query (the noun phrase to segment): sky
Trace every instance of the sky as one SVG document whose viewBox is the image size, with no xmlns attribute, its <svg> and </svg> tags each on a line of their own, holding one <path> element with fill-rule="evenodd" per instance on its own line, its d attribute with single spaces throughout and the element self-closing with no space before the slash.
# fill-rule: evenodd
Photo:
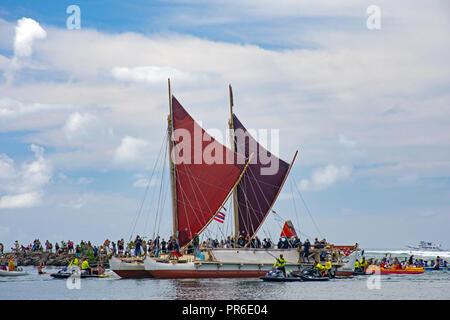
<svg viewBox="0 0 450 320">
<path fill-rule="evenodd" d="M 27 244 L 38 238 L 42 241 L 87 240 L 100 243 L 107 238 L 115 240 L 136 235 L 169 237 L 172 222 L 164 144 L 168 110 L 167 78 L 171 78 L 172 92 L 193 117 L 207 130 L 226 130 L 229 113 L 228 84 L 233 85 L 235 113 L 248 129 L 279 130 L 278 155 L 289 163 L 297 149 L 299 154 L 277 202 L 258 235 L 277 239 L 284 220 L 292 220 L 302 240 L 323 237 L 336 244 L 359 244 L 367 248 L 401 248 L 427 239 L 450 249 L 450 39 L 450 4 L 446 1 L 293 1 L 242 0 L 218 1 L 45 1 L 1 0 L 0 6 L 0 241 L 9 249 L 15 240 Z M 232 214 L 229 208 L 225 224 L 213 223 L 204 236 L 220 237 L 232 233 Z M 75 19 L 71 5 L 78 5 L 80 16 Z"/>
</svg>

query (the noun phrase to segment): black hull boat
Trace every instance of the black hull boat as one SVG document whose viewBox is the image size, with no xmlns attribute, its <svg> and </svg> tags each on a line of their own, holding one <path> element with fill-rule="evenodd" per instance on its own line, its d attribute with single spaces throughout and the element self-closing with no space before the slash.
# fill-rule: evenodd
<svg viewBox="0 0 450 320">
<path fill-rule="evenodd" d="M 66 279 L 71 277 L 90 278 L 102 278 L 117 277 L 114 275 L 104 274 L 100 275 L 96 274 L 96 272 L 93 274 L 88 273 L 84 271 L 80 271 L 76 269 L 72 269 L 64 268 L 58 271 L 59 272 L 48 274 L 52 277 L 58 279 Z"/>
<path fill-rule="evenodd" d="M 287 272 L 286 278 L 281 270 L 276 270 L 274 269 L 269 271 L 266 275 L 260 278 L 261 280 L 269 282 L 292 282 L 315 281 L 329 281 L 329 277 L 325 276 L 320 276 L 314 269 L 309 269 L 303 270 L 301 274 L 297 275 L 291 272 Z"/>
</svg>

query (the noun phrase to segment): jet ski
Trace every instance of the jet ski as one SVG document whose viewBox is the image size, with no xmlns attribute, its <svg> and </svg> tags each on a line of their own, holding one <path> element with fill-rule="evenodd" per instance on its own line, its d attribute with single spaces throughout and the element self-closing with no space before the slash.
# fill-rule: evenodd
<svg viewBox="0 0 450 320">
<path fill-rule="evenodd" d="M 302 271 L 299 276 L 302 280 L 303 281 L 329 281 L 329 276 L 321 276 L 318 271 L 312 268 L 307 268 L 303 270 Z"/>
<path fill-rule="evenodd" d="M 284 277 L 283 271 L 275 269 L 271 269 L 273 270 L 268 271 L 266 275 L 262 277 L 259 278 L 263 280 L 263 281 L 276 282 L 286 282 L 303 281 L 302 278 L 289 271 L 286 272 L 286 277 Z"/>
<path fill-rule="evenodd" d="M 72 276 L 76 277 L 78 276 L 81 278 L 98 278 L 117 277 L 114 275 L 106 274 L 98 275 L 97 270 L 94 270 L 92 275 L 84 270 L 81 271 L 77 268 L 64 268 L 55 273 L 51 273 L 50 276 L 57 279 L 64 279 L 68 278 Z"/>
</svg>

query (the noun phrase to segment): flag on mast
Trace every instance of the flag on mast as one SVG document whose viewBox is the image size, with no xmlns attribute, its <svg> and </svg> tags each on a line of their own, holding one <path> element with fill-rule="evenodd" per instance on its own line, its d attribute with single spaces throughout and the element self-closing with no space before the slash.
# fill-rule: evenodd
<svg viewBox="0 0 450 320">
<path fill-rule="evenodd" d="M 224 223 L 225 219 L 225 213 L 221 212 L 220 212 L 214 217 L 214 221 L 215 220 L 221 223 Z"/>
</svg>

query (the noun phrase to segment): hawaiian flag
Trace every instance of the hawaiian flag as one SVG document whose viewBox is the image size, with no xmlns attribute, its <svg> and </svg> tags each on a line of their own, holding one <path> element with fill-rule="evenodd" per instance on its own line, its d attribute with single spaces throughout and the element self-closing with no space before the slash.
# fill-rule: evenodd
<svg viewBox="0 0 450 320">
<path fill-rule="evenodd" d="M 225 218 L 225 214 L 226 213 L 220 212 L 214 217 L 214 221 L 215 220 L 221 223 L 224 223 Z"/>
</svg>

